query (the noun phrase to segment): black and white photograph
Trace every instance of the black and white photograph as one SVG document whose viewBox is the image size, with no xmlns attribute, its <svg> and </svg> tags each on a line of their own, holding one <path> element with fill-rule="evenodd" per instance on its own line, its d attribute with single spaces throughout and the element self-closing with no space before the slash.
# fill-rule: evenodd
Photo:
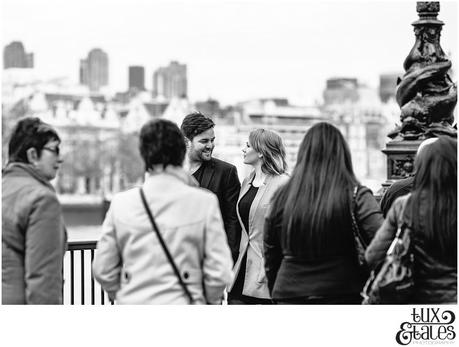
<svg viewBox="0 0 459 347">
<path fill-rule="evenodd" d="M 2 202 L 1 345 L 6 346 L 158 345 L 241 346 L 251 345 L 352 346 L 457 345 L 457 149 L 458 3 L 454 1 L 180 0 L 2 0 L 1 7 Z"/>
</svg>

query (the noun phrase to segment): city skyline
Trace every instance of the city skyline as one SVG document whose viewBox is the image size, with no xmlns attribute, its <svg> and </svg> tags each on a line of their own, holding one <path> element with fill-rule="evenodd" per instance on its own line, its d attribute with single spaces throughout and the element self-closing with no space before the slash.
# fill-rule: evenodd
<svg viewBox="0 0 459 347">
<path fill-rule="evenodd" d="M 253 1 L 246 2 L 220 1 L 217 6 L 214 2 L 200 1 L 193 5 L 177 2 L 156 2 L 136 1 L 134 6 L 120 0 L 113 2 L 81 2 L 68 1 L 65 6 L 54 0 L 31 1 L 27 0 L 14 1 L 8 0 L 3 3 L 2 27 L 3 35 L 3 46 L 14 40 L 21 40 L 28 51 L 34 53 L 36 70 L 43 78 L 66 77 L 77 83 L 79 61 L 90 49 L 99 48 L 108 53 L 109 61 L 110 91 L 125 91 L 128 86 L 128 67 L 134 65 L 145 66 L 145 88 L 152 90 L 152 77 L 155 70 L 176 60 L 187 65 L 190 100 L 214 98 L 226 104 L 258 97 L 286 97 L 295 103 L 308 104 L 320 99 L 327 79 L 334 77 L 350 77 L 374 87 L 378 86 L 380 73 L 403 72 L 402 65 L 414 42 L 414 33 L 411 23 L 417 19 L 416 2 L 384 2 L 320 3 L 315 1 L 282 3 L 275 1 L 264 3 Z M 439 18 L 445 22 L 442 33 L 441 44 L 446 53 L 450 52 L 453 62 L 453 70 L 457 68 L 457 3 L 441 3 Z M 96 21 L 98 11 L 103 8 L 107 17 Z M 56 31 L 57 22 L 67 23 Z M 54 11 L 44 11 L 51 6 Z M 57 42 L 60 49 L 56 55 Z"/>
</svg>

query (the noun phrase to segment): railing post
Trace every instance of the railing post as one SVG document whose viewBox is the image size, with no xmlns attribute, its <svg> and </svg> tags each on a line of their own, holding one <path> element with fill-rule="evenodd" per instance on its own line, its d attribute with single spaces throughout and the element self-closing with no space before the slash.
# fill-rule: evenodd
<svg viewBox="0 0 459 347">
<path fill-rule="evenodd" d="M 70 250 L 70 260 L 71 276 L 70 280 L 71 292 L 71 305 L 74 305 L 74 294 L 75 296 L 74 289 L 74 284 L 75 286 L 74 279 L 74 251 L 72 250 Z"/>
</svg>

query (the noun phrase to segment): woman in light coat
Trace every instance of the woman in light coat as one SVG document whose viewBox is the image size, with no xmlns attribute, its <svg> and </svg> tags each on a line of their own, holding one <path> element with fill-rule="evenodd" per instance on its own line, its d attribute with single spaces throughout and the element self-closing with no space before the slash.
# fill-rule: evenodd
<svg viewBox="0 0 459 347">
<path fill-rule="evenodd" d="M 146 200 L 166 245 L 191 296 L 194 304 L 219 304 L 222 300 L 224 289 L 232 280 L 231 268 L 233 264 L 216 196 L 211 192 L 198 188 L 195 180 L 181 168 L 186 150 L 183 135 L 175 124 L 169 121 L 158 119 L 146 123 L 142 128 L 140 134 L 140 151 L 146 167 L 146 179 L 142 186 Z M 101 237 L 98 243 L 93 264 L 94 277 L 117 304 L 190 304 L 189 299 L 163 249 L 149 219 L 141 199 L 139 187 L 115 195 L 105 219 Z"/>
<path fill-rule="evenodd" d="M 11 136 L 8 150 L 9 162 L 3 171 L 2 184 L 2 304 L 63 304 L 63 259 L 66 248 L 67 235 L 65 230 L 61 207 L 50 181 L 54 179 L 62 162 L 59 149 L 60 139 L 56 131 L 38 118 L 24 118 L 18 122 Z"/>
<path fill-rule="evenodd" d="M 243 151 L 245 164 L 251 165 L 254 169 L 250 175 L 243 181 L 237 205 L 237 214 L 242 229 L 239 250 L 238 258 L 234 267 L 235 279 L 228 289 L 229 293 L 228 304 L 271 304 L 264 267 L 263 242 L 263 233 L 265 217 L 270 205 L 271 198 L 277 189 L 287 181 L 288 177 L 285 173 L 286 168 L 285 149 L 282 140 L 278 134 L 270 130 L 258 129 L 249 133 L 249 139 Z"/>
</svg>

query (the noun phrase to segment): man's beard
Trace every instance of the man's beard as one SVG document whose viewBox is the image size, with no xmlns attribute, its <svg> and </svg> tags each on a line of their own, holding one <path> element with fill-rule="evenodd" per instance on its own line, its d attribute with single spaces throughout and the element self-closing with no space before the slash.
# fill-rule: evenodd
<svg viewBox="0 0 459 347">
<path fill-rule="evenodd" d="M 210 161 L 212 157 L 212 153 L 213 151 L 211 150 L 209 151 L 202 151 L 199 153 L 199 157 L 201 160 L 202 161 Z"/>
</svg>

